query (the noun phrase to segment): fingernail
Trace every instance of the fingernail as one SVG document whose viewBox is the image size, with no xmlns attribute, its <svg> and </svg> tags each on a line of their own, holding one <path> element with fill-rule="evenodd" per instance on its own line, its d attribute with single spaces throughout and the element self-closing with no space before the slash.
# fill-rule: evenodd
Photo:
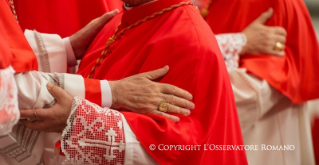
<svg viewBox="0 0 319 165">
<path fill-rule="evenodd" d="M 189 98 L 191 98 L 188 100 L 192 100 L 193 99 L 193 95 L 191 93 Z"/>
<path fill-rule="evenodd" d="M 50 89 L 55 85 L 49 82 L 48 84 L 47 82 L 47 88 Z"/>
<path fill-rule="evenodd" d="M 195 104 L 194 103 L 190 103 L 190 108 L 191 110 L 195 108 Z"/>
<path fill-rule="evenodd" d="M 184 112 L 185 117 L 186 116 L 189 116 L 191 112 L 189 111 L 191 110 L 188 110 Z"/>
<path fill-rule="evenodd" d="M 177 116 L 174 121 L 176 123 L 178 123 L 180 120 L 179 116 L 178 118 Z"/>
<path fill-rule="evenodd" d="M 119 11 L 120 10 L 116 9 L 111 12 L 115 15 L 119 13 Z"/>
</svg>

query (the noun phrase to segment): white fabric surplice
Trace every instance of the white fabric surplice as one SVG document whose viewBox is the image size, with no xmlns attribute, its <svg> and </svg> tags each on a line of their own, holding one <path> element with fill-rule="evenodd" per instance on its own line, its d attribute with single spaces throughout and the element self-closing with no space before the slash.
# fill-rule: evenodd
<svg viewBox="0 0 319 165">
<path fill-rule="evenodd" d="M 222 34 L 216 35 L 217 40 L 224 57 L 231 81 L 243 136 L 245 145 L 257 145 L 259 150 L 246 150 L 246 152 L 249 164 L 254 165 L 282 164 L 283 165 L 297 165 L 301 164 L 314 165 L 314 158 L 311 134 L 311 120 L 313 115 L 309 117 L 310 110 L 307 103 L 295 105 L 288 98 L 272 87 L 270 86 L 268 82 L 249 73 L 244 68 L 238 69 L 239 54 L 242 48 L 246 43 L 246 39 L 239 33 L 234 34 Z M 293 146 L 296 148 L 293 150 L 277 150 L 269 147 L 276 147 Z M 312 110 L 314 105 L 312 101 Z"/>
<path fill-rule="evenodd" d="M 18 122 L 20 115 L 17 103 L 18 102 L 17 97 L 17 90 L 13 75 L 14 75 L 14 71 L 12 67 L 11 66 L 9 67 L 4 69 L 0 69 L 0 137 L 9 133 L 12 131 L 12 127 Z"/>
<path fill-rule="evenodd" d="M 157 164 L 154 160 L 146 151 L 139 142 L 123 116 L 117 111 L 106 108 L 102 108 L 84 99 L 85 91 L 83 76 L 58 73 L 48 73 L 32 71 L 30 72 L 20 73 L 15 75 L 15 81 L 12 76 L 12 82 L 16 81 L 18 90 L 19 107 L 21 110 L 25 109 L 48 108 L 55 104 L 55 100 L 46 89 L 46 85 L 49 81 L 61 87 L 72 96 L 77 96 L 73 105 L 73 113 L 71 113 L 69 120 L 69 124 L 65 131 L 65 136 L 71 138 L 75 138 L 81 135 L 76 135 L 70 134 L 70 127 L 75 128 L 80 125 L 70 122 L 74 113 L 86 112 L 87 110 L 91 111 L 90 115 L 83 115 L 93 120 L 107 119 L 110 116 L 104 116 L 106 111 L 121 115 L 118 121 L 111 120 L 105 122 L 105 127 L 110 126 L 117 126 L 120 121 L 123 125 L 120 127 L 126 136 L 122 136 L 123 142 L 122 148 L 123 152 L 121 156 L 110 154 L 110 159 L 117 163 L 130 165 L 133 164 Z M 76 160 L 71 156 L 80 155 L 83 159 L 77 160 L 78 164 L 85 160 L 94 161 L 92 157 L 84 151 L 76 154 L 72 152 L 65 151 L 67 157 L 61 156 L 56 152 L 55 143 L 62 139 L 62 133 L 47 133 L 31 130 L 20 124 L 16 124 L 13 128 L 12 132 L 6 135 L 0 137 L 0 165 L 45 164 L 47 165 L 60 164 L 65 161 L 65 165 Z M 61 56 L 66 57 L 65 45 L 63 44 L 63 40 L 55 35 L 45 35 L 35 32 L 29 31 L 27 37 L 37 55 L 38 61 L 43 64 L 40 69 L 47 68 L 47 72 L 58 69 L 63 72 L 64 63 L 61 68 L 55 67 L 60 65 L 55 56 Z M 102 91 L 106 91 L 106 94 L 102 93 L 102 98 L 109 96 L 110 90 L 104 85 L 109 85 L 103 81 L 101 84 Z M 87 125 L 87 129 L 82 130 L 88 134 L 92 132 L 88 130 L 97 128 L 93 125 Z M 72 148 L 77 151 L 82 147 L 78 146 L 70 146 L 64 145 L 64 147 Z M 88 141 L 94 143 L 99 143 L 101 140 L 86 138 Z M 99 152 L 109 146 L 100 145 Z M 40 48 L 35 40 L 42 41 Z M 111 105 L 107 99 L 104 99 L 106 105 Z M 100 119 L 95 118 L 98 116 L 92 114 L 100 114 Z M 65 143 L 69 138 L 63 138 Z M 109 139 L 104 139 L 106 144 Z M 17 120 L 18 116 L 12 119 Z M 34 38 L 36 34 L 39 38 Z M 0 80 L 10 80 L 9 78 Z M 78 119 L 82 115 L 77 115 Z M 109 131 L 114 128 L 109 127 Z M 93 150 L 97 147 L 92 147 Z M 10 72 L 11 76 L 14 74 Z M 125 146 L 123 151 L 123 145 Z"/>
</svg>

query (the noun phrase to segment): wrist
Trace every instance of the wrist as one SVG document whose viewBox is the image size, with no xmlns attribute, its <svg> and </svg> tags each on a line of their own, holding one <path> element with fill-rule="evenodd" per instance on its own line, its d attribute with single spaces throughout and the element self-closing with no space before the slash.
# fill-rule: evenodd
<svg viewBox="0 0 319 165">
<path fill-rule="evenodd" d="M 112 97 L 112 104 L 111 108 L 118 109 L 116 108 L 120 108 L 116 105 L 118 105 L 118 96 L 117 92 L 118 93 L 117 91 L 118 81 L 108 81 L 111 91 Z"/>
<path fill-rule="evenodd" d="M 239 54 L 239 56 L 241 56 L 247 54 L 248 50 L 248 48 L 247 44 L 243 46 Z"/>
<path fill-rule="evenodd" d="M 244 44 L 241 49 L 239 53 L 239 56 L 245 55 L 245 54 L 249 53 L 249 46 L 247 36 L 245 33 L 246 32 L 241 32 L 243 33 L 240 33 L 242 37 L 242 41 Z"/>
<path fill-rule="evenodd" d="M 76 46 L 77 47 L 75 39 L 76 37 L 77 36 L 73 36 L 76 34 L 73 35 L 69 37 L 70 43 L 72 47 L 72 49 L 74 53 L 75 58 L 78 60 L 80 59 L 77 54 L 77 53 L 76 49 L 77 50 Z"/>
</svg>

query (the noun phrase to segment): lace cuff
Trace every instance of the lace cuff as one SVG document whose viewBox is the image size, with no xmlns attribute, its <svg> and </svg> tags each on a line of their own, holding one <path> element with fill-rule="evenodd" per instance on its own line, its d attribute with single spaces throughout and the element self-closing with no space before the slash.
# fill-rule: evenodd
<svg viewBox="0 0 319 165">
<path fill-rule="evenodd" d="M 0 70 L 0 136 L 5 135 L 11 132 L 13 127 L 18 121 L 20 117 L 19 108 L 18 110 L 17 90 L 16 83 L 14 79 L 14 71 L 11 66 L 7 68 Z"/>
<path fill-rule="evenodd" d="M 241 51 L 243 46 L 246 45 L 247 41 L 246 37 L 244 34 L 240 33 L 231 33 L 227 34 L 222 34 L 216 35 L 216 38 L 222 53 L 228 71 L 231 71 L 238 68 L 239 54 Z"/>
<path fill-rule="evenodd" d="M 65 154 L 66 158 L 63 164 L 117 164 L 115 165 L 124 164 L 125 148 L 125 141 L 122 117 L 122 115 L 117 111 L 106 108 L 102 108 L 97 105 L 85 100 L 75 97 L 69 118 L 67 122 L 67 126 L 63 132 L 62 136 L 61 145 L 62 152 Z"/>
</svg>

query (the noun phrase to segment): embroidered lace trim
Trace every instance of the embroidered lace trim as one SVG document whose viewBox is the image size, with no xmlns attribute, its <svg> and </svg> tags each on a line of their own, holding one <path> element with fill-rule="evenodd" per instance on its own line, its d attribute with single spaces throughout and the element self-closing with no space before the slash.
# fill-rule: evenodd
<svg viewBox="0 0 319 165">
<path fill-rule="evenodd" d="M 247 41 L 246 37 L 244 34 L 240 33 L 230 33 L 228 34 L 222 34 L 216 35 L 216 38 L 222 53 L 228 72 L 229 72 L 238 68 L 239 66 L 238 62 L 239 60 L 239 54 L 241 51 L 243 46 L 246 45 Z"/>
<path fill-rule="evenodd" d="M 5 135 L 11 132 L 13 127 L 18 121 L 20 117 L 19 108 L 18 110 L 17 90 L 16 83 L 14 79 L 14 71 L 12 67 L 8 67 L 8 68 L 0 70 L 0 136 Z"/>
<path fill-rule="evenodd" d="M 50 66 L 48 54 L 46 47 L 43 40 L 41 36 L 41 34 L 34 30 L 34 35 L 36 43 L 38 48 L 39 54 L 39 60 L 40 58 L 39 63 L 41 64 L 42 70 L 43 72 L 47 72 L 47 73 L 51 72 L 50 70 Z"/>
<path fill-rule="evenodd" d="M 102 108 L 97 105 L 85 100 L 75 97 L 69 118 L 67 122 L 67 126 L 63 132 L 61 143 L 62 152 L 65 154 L 66 158 L 63 164 L 84 164 L 97 165 L 101 164 L 105 165 L 109 164 L 122 165 L 124 164 L 125 148 L 125 139 L 122 118 L 121 114 L 117 111 L 106 108 Z"/>
</svg>

